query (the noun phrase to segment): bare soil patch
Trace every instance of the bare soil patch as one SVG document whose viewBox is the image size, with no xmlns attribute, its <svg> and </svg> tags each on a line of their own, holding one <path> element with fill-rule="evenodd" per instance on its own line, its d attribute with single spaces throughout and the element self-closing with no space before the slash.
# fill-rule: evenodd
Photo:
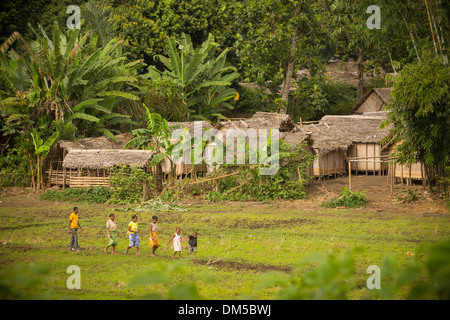
<svg viewBox="0 0 450 320">
<path fill-rule="evenodd" d="M 240 271 L 240 270 L 245 271 L 251 270 L 252 271 L 258 272 L 277 271 L 281 271 L 289 273 L 293 268 L 289 266 L 280 266 L 261 264 L 260 263 L 252 264 L 245 262 L 222 260 L 212 262 L 203 260 L 196 259 L 192 261 L 197 264 L 210 266 L 227 269 L 235 270 Z"/>
</svg>

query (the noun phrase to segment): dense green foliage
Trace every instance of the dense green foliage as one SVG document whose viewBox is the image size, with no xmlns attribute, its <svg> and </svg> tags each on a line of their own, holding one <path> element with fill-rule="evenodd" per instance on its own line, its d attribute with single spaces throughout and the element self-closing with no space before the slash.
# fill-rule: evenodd
<svg viewBox="0 0 450 320">
<path fill-rule="evenodd" d="M 397 149 L 398 162 L 403 163 L 421 162 L 425 164 L 427 178 L 430 177 L 429 169 L 436 165 L 442 172 L 450 160 L 450 131 L 448 130 L 450 122 L 450 68 L 442 63 L 442 57 L 437 57 L 426 55 L 422 57 L 422 62 L 405 66 L 401 72 L 392 92 L 393 100 L 387 107 L 390 115 L 386 124 L 393 123 L 391 134 L 400 143 Z"/>
<path fill-rule="evenodd" d="M 71 202 L 88 203 L 106 203 L 110 199 L 114 192 L 110 189 L 105 187 L 87 187 L 85 188 L 67 188 L 61 191 L 57 190 L 49 190 L 40 195 L 40 200 L 57 201 Z"/>
<path fill-rule="evenodd" d="M 236 69 L 226 65 L 227 50 L 222 51 L 217 57 L 213 56 L 218 45 L 214 40 L 214 36 L 210 34 L 205 42 L 200 46 L 195 48 L 190 36 L 183 33 L 179 41 L 168 38 L 166 47 L 168 52 L 168 57 L 157 55 L 158 59 L 163 63 L 166 69 L 164 72 L 160 72 L 156 67 L 150 65 L 148 74 L 152 80 L 157 82 L 166 81 L 173 83 L 177 89 L 177 93 L 185 107 L 182 112 L 182 116 L 199 120 L 211 120 L 215 117 L 224 117 L 220 114 L 227 108 L 231 110 L 232 106 L 228 102 L 236 93 L 234 89 L 228 87 L 240 75 L 236 72 L 230 72 Z"/>
<path fill-rule="evenodd" d="M 111 175 L 109 183 L 114 188 L 113 193 L 108 202 L 109 203 L 136 203 L 145 201 L 148 197 L 149 193 L 155 185 L 152 183 L 153 177 L 143 169 L 134 167 L 120 166 L 115 168 Z"/>
<path fill-rule="evenodd" d="M 269 158 L 274 159 L 275 157 L 279 159 L 279 167 L 277 172 L 272 175 L 261 175 L 260 172 L 264 164 L 254 165 L 242 165 L 237 167 L 234 165 L 222 165 L 224 173 L 238 170 L 239 174 L 223 178 L 218 181 L 218 190 L 208 192 L 206 198 L 212 201 L 241 201 L 254 200 L 258 201 L 265 200 L 288 199 L 300 199 L 306 197 L 306 182 L 308 178 L 306 170 L 315 158 L 305 150 L 305 144 L 295 147 L 285 144 L 281 139 L 278 153 L 272 154 Z M 267 145 L 271 145 L 269 140 Z M 247 147 L 247 151 L 252 151 Z"/>
</svg>

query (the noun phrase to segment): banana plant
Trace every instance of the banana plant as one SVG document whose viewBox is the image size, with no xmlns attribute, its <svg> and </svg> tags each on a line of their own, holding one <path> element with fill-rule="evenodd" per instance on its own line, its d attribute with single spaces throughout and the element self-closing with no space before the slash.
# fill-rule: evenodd
<svg viewBox="0 0 450 320">
<path fill-rule="evenodd" d="M 222 117 L 220 113 L 227 109 L 233 109 L 232 105 L 226 102 L 236 94 L 235 90 L 229 87 L 239 76 L 235 68 L 226 66 L 226 58 L 228 50 L 224 50 L 216 59 L 214 55 L 218 45 L 214 40 L 213 35 L 209 35 L 207 40 L 198 48 L 194 48 L 190 36 L 182 33 L 181 40 L 177 41 L 168 37 L 166 41 L 166 46 L 168 53 L 168 57 L 160 55 L 155 56 L 164 64 L 166 70 L 162 72 L 158 70 L 153 66 L 149 66 L 147 76 L 155 81 L 166 79 L 178 85 L 180 98 L 189 109 L 188 114 L 198 113 L 191 118 L 204 119 L 210 119 L 214 117 Z"/>
<path fill-rule="evenodd" d="M 129 117 L 113 112 L 118 104 L 127 99 L 132 100 L 139 100 L 138 96 L 127 88 L 133 88 L 138 80 L 137 70 L 143 66 L 142 61 L 127 62 L 121 51 L 122 41 L 114 38 L 104 46 L 97 47 L 97 37 L 88 32 L 82 33 L 80 29 L 75 29 L 61 32 L 56 22 L 53 27 L 50 38 L 39 24 L 40 33 L 32 28 L 37 40 L 29 42 L 23 40 L 19 34 L 14 34 L 0 53 L 0 81 L 6 89 L 1 95 L 0 108 L 10 110 L 15 107 L 23 114 L 28 114 L 33 121 L 41 114 L 46 114 L 49 119 L 49 124 L 54 120 L 60 120 L 76 124 L 80 131 L 93 135 L 100 133 L 113 136 L 108 128 L 121 123 L 131 124 Z M 22 52 L 21 56 L 9 47 L 13 41 L 20 41 Z"/>
<path fill-rule="evenodd" d="M 36 176 L 37 184 L 36 182 L 37 189 L 41 189 L 43 185 L 43 177 L 42 173 L 43 161 L 52 147 L 59 137 L 60 133 L 61 132 L 57 131 L 44 142 L 37 131 L 34 128 L 30 134 L 32 138 L 34 147 L 34 152 L 37 158 L 36 161 Z"/>
<path fill-rule="evenodd" d="M 151 113 L 144 103 L 144 107 L 146 111 L 147 121 L 147 127 L 133 130 L 132 133 L 135 136 L 125 146 L 125 148 L 129 148 L 134 147 L 138 149 L 150 150 L 154 150 L 156 153 L 148 166 L 154 166 L 160 164 L 163 159 L 167 158 L 172 163 L 171 155 L 172 151 L 179 141 L 173 142 L 171 138 L 171 130 L 166 119 L 162 118 L 160 114 L 156 113 Z"/>
</svg>

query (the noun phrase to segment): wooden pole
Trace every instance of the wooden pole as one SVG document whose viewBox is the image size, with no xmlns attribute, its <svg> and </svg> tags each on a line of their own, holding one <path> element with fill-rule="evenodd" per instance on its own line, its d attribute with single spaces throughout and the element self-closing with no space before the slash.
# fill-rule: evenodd
<svg viewBox="0 0 450 320">
<path fill-rule="evenodd" d="M 67 168 L 63 167 L 63 189 L 65 189 L 66 185 L 66 169 Z"/>
<path fill-rule="evenodd" d="M 394 163 L 392 163 L 391 165 L 390 163 L 391 171 L 390 187 L 390 192 L 392 196 L 393 192 L 393 183 L 394 179 L 393 181 L 394 178 L 393 178 L 395 174 L 394 173 Z"/>
<path fill-rule="evenodd" d="M 403 175 L 404 167 L 403 169 L 403 164 L 400 166 L 401 170 L 401 185 L 403 185 L 403 177 L 404 179 Z"/>
<path fill-rule="evenodd" d="M 420 164 L 421 172 L 422 185 L 425 190 L 426 184 L 426 183 L 424 175 L 424 169 L 422 161 Z"/>
<path fill-rule="evenodd" d="M 50 163 L 49 171 L 48 180 L 48 186 L 51 187 L 52 171 L 52 166 L 53 162 L 51 160 Z"/>
<path fill-rule="evenodd" d="M 349 159 L 348 163 L 349 173 L 349 190 L 353 189 L 352 188 L 351 172 L 351 162 Z"/>
<path fill-rule="evenodd" d="M 396 167 L 394 163 L 393 166 L 393 168 L 392 173 L 393 171 L 392 180 L 392 193 L 390 194 L 393 194 L 394 184 L 396 179 L 395 176 Z"/>
<path fill-rule="evenodd" d="M 196 182 L 189 183 L 189 185 L 198 183 L 202 183 L 208 181 L 215 180 L 226 177 L 236 175 L 239 173 L 237 172 L 234 173 L 225 175 L 217 177 L 212 178 L 199 181 L 194 181 Z"/>
<path fill-rule="evenodd" d="M 368 144 L 366 144 L 366 157 L 368 158 L 369 157 L 368 152 Z M 366 161 L 366 177 L 368 174 L 368 161 Z"/>
<path fill-rule="evenodd" d="M 412 185 L 412 181 L 411 172 L 412 166 L 410 163 L 409 168 L 409 178 L 408 185 L 410 186 Z"/>
</svg>

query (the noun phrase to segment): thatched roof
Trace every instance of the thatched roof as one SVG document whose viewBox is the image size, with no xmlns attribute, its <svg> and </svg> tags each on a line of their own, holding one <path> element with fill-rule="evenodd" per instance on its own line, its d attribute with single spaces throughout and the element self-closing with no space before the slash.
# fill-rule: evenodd
<svg viewBox="0 0 450 320">
<path fill-rule="evenodd" d="M 390 103 L 393 99 L 391 95 L 393 88 L 373 88 L 361 99 L 357 102 L 355 106 L 352 110 L 351 112 L 354 113 L 361 105 L 363 103 L 367 100 L 370 95 L 375 94 L 384 102 L 383 106 Z"/>
<path fill-rule="evenodd" d="M 304 141 L 308 141 L 310 136 L 310 133 L 306 133 L 301 131 L 298 131 L 294 132 L 286 132 L 280 133 L 280 138 L 284 140 L 286 143 L 292 146 L 300 146 Z"/>
<path fill-rule="evenodd" d="M 214 128 L 213 127 L 209 122 L 205 121 L 196 121 L 192 122 L 168 122 L 170 130 L 173 131 L 177 129 L 183 129 L 187 127 L 192 137 L 194 134 L 194 128 L 197 123 L 197 125 L 201 124 L 202 130 L 203 133 L 206 129 Z"/>
<path fill-rule="evenodd" d="M 316 124 L 308 125 L 307 128 L 312 132 L 311 135 L 312 146 L 316 153 L 321 154 L 327 153 L 334 150 L 347 150 L 353 143 L 380 143 L 382 139 L 388 135 L 389 128 L 380 129 L 379 126 L 386 118 L 385 113 L 381 113 L 375 116 L 365 115 L 331 116 L 325 116 Z"/>
<path fill-rule="evenodd" d="M 254 130 L 263 129 L 277 129 L 281 132 L 288 132 L 293 130 L 296 126 L 294 122 L 289 115 L 283 114 L 264 112 L 256 112 L 251 118 L 244 120 L 230 121 L 232 120 L 222 121 L 217 123 L 216 128 L 220 129 L 225 128 L 244 129 L 256 129 Z"/>
<path fill-rule="evenodd" d="M 81 168 L 94 169 L 111 168 L 120 165 L 126 165 L 139 167 L 141 168 L 146 166 L 153 157 L 154 151 L 144 150 L 129 150 L 107 149 L 71 149 L 64 159 L 63 163 L 63 167 L 73 169 Z"/>
<path fill-rule="evenodd" d="M 121 149 L 133 138 L 133 134 L 125 133 L 114 136 L 120 142 L 116 142 L 110 138 L 105 136 L 88 138 L 81 139 L 75 142 L 66 140 L 62 140 L 57 143 L 57 147 L 64 149 L 68 151 L 75 149 Z"/>
</svg>

